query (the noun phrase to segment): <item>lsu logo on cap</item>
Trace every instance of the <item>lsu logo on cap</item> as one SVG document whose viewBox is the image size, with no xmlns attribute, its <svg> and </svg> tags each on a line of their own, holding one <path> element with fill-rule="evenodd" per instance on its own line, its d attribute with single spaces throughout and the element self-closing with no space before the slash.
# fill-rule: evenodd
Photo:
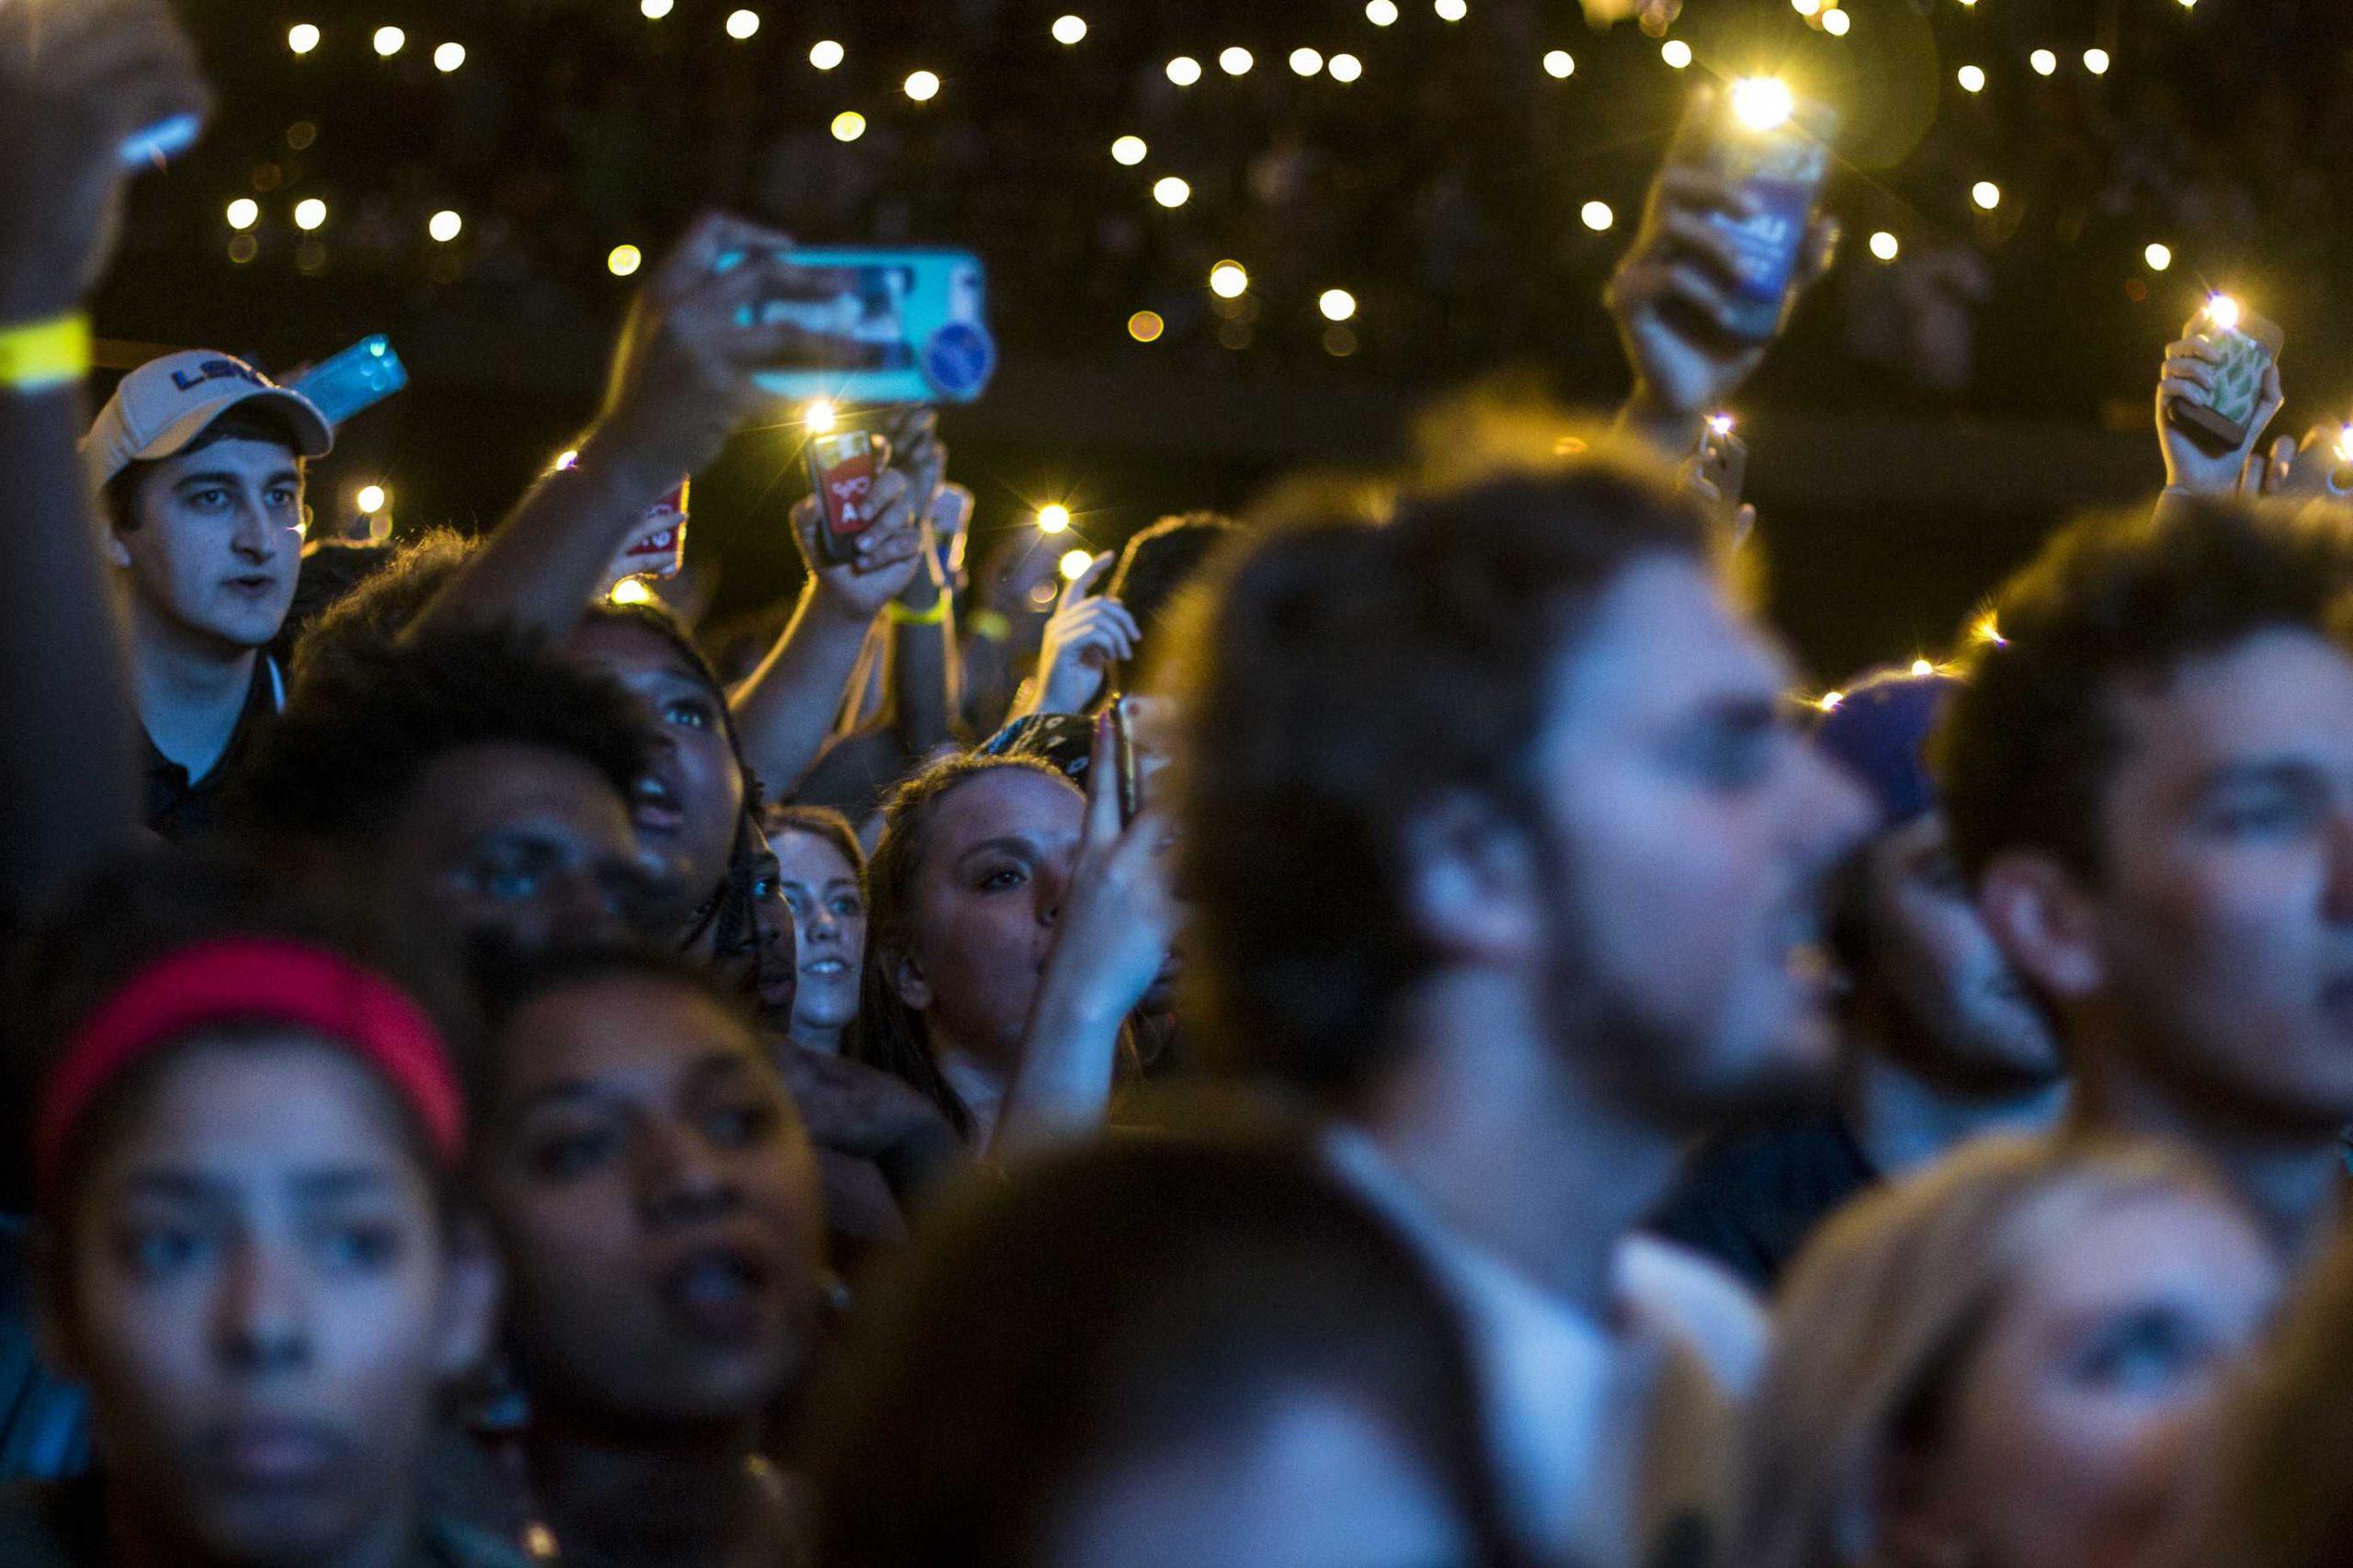
<svg viewBox="0 0 2353 1568">
<path fill-rule="evenodd" d="M 224 358 L 207 360 L 190 369 L 173 369 L 171 379 L 176 388 L 182 392 L 190 392 L 211 381 L 225 379 L 240 380 L 256 386 L 271 387 L 273 383 L 248 366 L 236 359 Z"/>
</svg>

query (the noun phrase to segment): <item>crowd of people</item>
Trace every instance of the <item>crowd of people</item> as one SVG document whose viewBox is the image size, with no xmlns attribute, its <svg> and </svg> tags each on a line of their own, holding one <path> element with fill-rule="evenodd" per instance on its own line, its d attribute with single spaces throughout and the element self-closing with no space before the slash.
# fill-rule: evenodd
<svg viewBox="0 0 2353 1568">
<path fill-rule="evenodd" d="M 37 1564 L 1120 1568 L 2314 1568 L 2353 1558 L 2344 1369 L 2353 1362 L 2353 1234 L 2342 1233 L 2353 1070 L 2353 491 L 2332 430 L 2264 444 L 2279 381 L 2229 451 L 2166 415 L 2221 375 L 2218 338 L 2198 324 L 2163 354 L 2156 421 L 2165 486 L 2150 506 L 2073 521 L 1991 597 L 1951 662 L 1872 671 L 1811 702 L 1746 589 L 1760 536 L 1709 424 L 1767 355 L 1724 331 L 1739 263 L 1708 214 L 1746 210 L 1738 186 L 1688 166 L 1662 174 L 1606 300 L 1636 381 L 1609 431 L 1524 415 L 1427 472 L 1302 479 L 1250 517 L 1174 516 L 1052 591 L 1035 560 L 966 578 L 948 519 L 968 510 L 930 411 L 897 409 L 868 528 L 837 552 L 797 508 L 808 585 L 750 648 L 711 646 L 660 602 L 616 602 L 608 570 L 649 509 L 773 406 L 755 377 L 840 347 L 745 307 L 795 283 L 781 234 L 710 214 L 650 270 L 576 451 L 481 535 L 304 546 L 306 469 L 336 437 L 313 403 L 224 352 L 165 354 L 87 408 L 88 295 L 108 261 L 129 136 L 208 103 L 192 51 L 159 0 L 0 9 L 0 888 L 11 1133 L 0 1191 L 0 1562 Z M 1832 265 L 1825 222 L 1794 287 Z"/>
</svg>

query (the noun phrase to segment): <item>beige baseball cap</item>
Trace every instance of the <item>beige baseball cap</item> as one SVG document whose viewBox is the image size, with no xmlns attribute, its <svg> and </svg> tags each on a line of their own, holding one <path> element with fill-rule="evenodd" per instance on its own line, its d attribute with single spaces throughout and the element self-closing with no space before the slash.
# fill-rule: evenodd
<svg viewBox="0 0 2353 1568">
<path fill-rule="evenodd" d="M 310 399 L 272 381 L 269 377 L 234 356 L 199 348 L 166 355 L 142 365 L 124 377 L 80 444 L 91 484 L 99 488 L 133 461 L 158 461 L 180 452 L 229 408 L 264 401 L 285 418 L 302 457 L 324 457 L 333 448 L 333 427 Z"/>
</svg>

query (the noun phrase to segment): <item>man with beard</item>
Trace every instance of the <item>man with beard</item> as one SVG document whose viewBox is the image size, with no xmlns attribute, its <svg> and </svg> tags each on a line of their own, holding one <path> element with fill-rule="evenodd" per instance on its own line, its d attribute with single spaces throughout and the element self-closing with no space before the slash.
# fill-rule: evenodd
<svg viewBox="0 0 2353 1568">
<path fill-rule="evenodd" d="M 1706 1562 L 1716 1551 L 1738 1404 L 1762 1348 L 1761 1323 L 1736 1281 L 1685 1250 L 1632 1233 L 1665 1196 L 1690 1140 L 1822 1090 L 1833 1060 L 1827 966 L 1819 947 L 1819 884 L 1866 827 L 1863 798 L 1791 722 L 1783 655 L 1730 597 L 1699 516 L 1642 473 L 1597 465 L 1404 501 L 1387 527 L 1324 523 L 1281 533 L 1237 557 L 1220 585 L 1190 676 L 1182 778 L 1184 869 L 1217 1048 L 1231 1063 L 1313 1096 L 1330 1115 L 1324 1148 L 1358 1190 L 1416 1243 L 1461 1307 L 1487 1392 L 1485 1424 L 1515 1530 L 1537 1555 L 1587 1562 Z"/>
<path fill-rule="evenodd" d="M 1862 675 L 1822 706 L 1815 741 L 1870 790 L 1881 813 L 1878 830 L 1847 865 L 1839 888 L 1831 934 L 1849 987 L 1841 1006 L 1843 1061 L 1838 1103 L 1795 1121 L 1727 1134 L 1699 1152 L 1654 1228 L 1732 1267 L 1760 1290 L 1769 1289 L 1820 1221 L 1862 1190 L 1930 1163 L 1967 1139 L 1990 1131 L 2033 1131 L 2060 1111 L 2064 1071 L 2047 1015 L 2025 990 L 1981 920 L 1952 857 L 1924 749 L 1960 683 L 1952 674 L 1887 669 Z"/>
<path fill-rule="evenodd" d="M 2303 514 L 2176 496 L 2160 513 L 2088 517 L 2063 531 L 1995 599 L 2001 641 L 1982 645 L 1939 739 L 1938 760 L 1955 851 L 1990 929 L 2018 970 L 2055 1010 L 2075 1075 L 2073 1127 L 2174 1138 L 2211 1158 L 2292 1256 L 2307 1256 L 2338 1210 L 2342 1129 L 2353 1119 L 2353 663 L 2343 632 L 2353 547 L 2343 514 L 2318 507 Z"/>
</svg>

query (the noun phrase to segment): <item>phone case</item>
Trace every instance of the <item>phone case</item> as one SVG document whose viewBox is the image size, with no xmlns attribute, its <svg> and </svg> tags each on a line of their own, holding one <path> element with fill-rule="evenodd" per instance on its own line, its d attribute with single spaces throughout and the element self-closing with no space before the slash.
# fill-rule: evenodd
<svg viewBox="0 0 2353 1568">
<path fill-rule="evenodd" d="M 1123 825 L 1131 823 L 1142 809 L 1140 775 L 1131 712 L 1127 697 L 1122 696 L 1115 699 L 1110 708 L 1120 817 Z"/>
<path fill-rule="evenodd" d="M 850 560 L 852 543 L 874 520 L 868 503 L 874 484 L 888 464 L 889 448 L 886 438 L 873 432 L 853 431 L 813 437 L 807 449 L 807 460 L 819 515 L 816 540 L 820 559 L 826 564 L 839 564 Z"/>
<path fill-rule="evenodd" d="M 1703 87 L 1688 108 L 1670 155 L 1675 161 L 1709 168 L 1740 183 L 1759 206 L 1756 216 L 1744 221 L 1712 210 L 1706 221 L 1731 242 L 1741 263 L 1728 330 L 1737 337 L 1762 342 L 1778 333 L 1791 305 L 1798 265 L 1829 167 L 1827 139 L 1835 127 L 1835 116 L 1820 106 L 1802 102 L 1787 124 L 1767 131 L 1749 130 L 1733 117 L 1729 94 Z"/>
<path fill-rule="evenodd" d="M 689 510 L 690 479 L 682 479 L 677 488 L 648 508 L 640 524 L 620 549 L 608 573 L 604 586 L 607 593 L 620 581 L 631 577 L 663 579 L 674 577 L 682 570 Z"/>
<path fill-rule="evenodd" d="M 2248 438 L 2248 426 L 2261 401 L 2266 369 L 2276 361 L 2285 338 L 2277 324 L 2247 312 L 2237 327 L 2211 335 L 2224 347 L 2225 360 L 2216 372 L 2214 389 L 2203 401 L 2177 395 L 2167 407 L 2170 421 L 2217 453 L 2234 450 Z"/>
<path fill-rule="evenodd" d="M 981 395 L 995 367 L 996 350 L 985 322 L 985 272 L 978 257 L 965 251 L 927 249 L 814 248 L 788 251 L 782 258 L 798 267 L 837 275 L 838 287 L 818 297 L 770 299 L 745 310 L 745 324 L 787 322 L 859 344 L 861 362 L 846 368 L 771 370 L 756 378 L 762 390 L 787 400 L 830 399 L 837 403 L 873 404 L 972 402 Z M 743 264 L 745 253 L 730 252 L 716 258 L 721 272 Z"/>
<path fill-rule="evenodd" d="M 408 383 L 406 369 L 384 335 L 372 335 L 316 366 L 290 386 L 317 407 L 332 426 L 339 426 L 355 415 L 391 396 Z"/>
</svg>

